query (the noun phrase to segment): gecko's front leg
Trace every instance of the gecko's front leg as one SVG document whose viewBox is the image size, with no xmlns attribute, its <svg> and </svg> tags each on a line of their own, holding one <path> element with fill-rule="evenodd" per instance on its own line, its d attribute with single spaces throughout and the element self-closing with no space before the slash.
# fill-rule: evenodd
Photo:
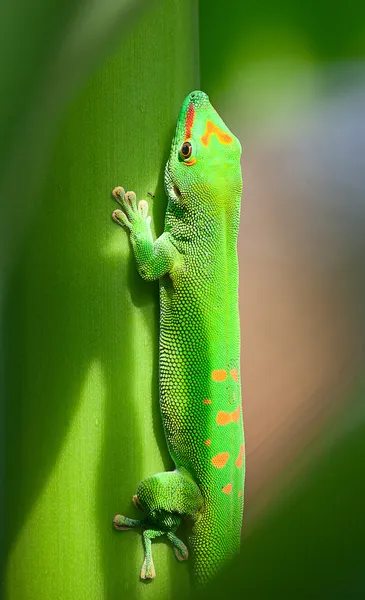
<svg viewBox="0 0 365 600">
<path fill-rule="evenodd" d="M 119 186 L 114 189 L 112 193 L 114 197 L 121 206 L 123 210 L 117 209 L 112 214 L 113 220 L 123 227 L 126 227 L 130 233 L 130 237 L 139 272 L 142 277 L 147 280 L 155 280 L 170 272 L 181 260 L 181 256 L 171 241 L 169 232 L 164 232 L 157 240 L 153 241 L 151 229 L 151 218 L 148 214 L 148 202 L 145 200 L 140 200 L 137 205 L 136 195 L 133 191 L 125 192 L 123 187 Z"/>
</svg>

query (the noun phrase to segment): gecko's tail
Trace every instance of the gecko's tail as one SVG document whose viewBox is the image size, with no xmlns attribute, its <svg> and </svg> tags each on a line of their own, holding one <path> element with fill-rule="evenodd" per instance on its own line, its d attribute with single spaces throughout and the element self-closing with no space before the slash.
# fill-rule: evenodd
<svg viewBox="0 0 365 600">
<path fill-rule="evenodd" d="M 240 532 L 242 519 L 242 515 L 237 515 L 236 521 L 231 519 L 231 515 L 224 515 L 208 509 L 205 509 L 199 518 L 194 524 L 191 530 L 189 537 L 190 546 L 193 551 L 194 572 L 196 582 L 199 587 L 204 585 L 214 578 L 226 564 L 230 562 L 239 551 L 240 547 Z"/>
</svg>

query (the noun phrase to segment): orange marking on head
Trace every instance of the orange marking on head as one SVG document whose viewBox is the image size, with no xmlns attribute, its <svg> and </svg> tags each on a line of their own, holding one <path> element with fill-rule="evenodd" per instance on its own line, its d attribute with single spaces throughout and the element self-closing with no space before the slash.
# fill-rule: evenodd
<svg viewBox="0 0 365 600">
<path fill-rule="evenodd" d="M 241 498 L 242 496 L 242 490 L 239 490 L 238 493 L 238 498 Z"/>
<path fill-rule="evenodd" d="M 191 166 L 195 164 L 196 164 L 197 161 L 195 157 L 194 157 L 189 161 L 184 161 L 184 163 L 183 164 L 187 166 Z"/>
<path fill-rule="evenodd" d="M 232 484 L 230 483 L 226 485 L 222 488 L 222 490 L 223 492 L 228 495 L 232 492 Z"/>
<path fill-rule="evenodd" d="M 230 372 L 230 374 L 233 380 L 236 382 L 238 381 L 238 370 L 236 369 L 232 369 Z"/>
<path fill-rule="evenodd" d="M 231 422 L 238 422 L 239 420 L 240 410 L 240 406 L 238 406 L 233 412 L 219 411 L 217 414 L 216 421 L 218 425 L 222 425 L 223 426 L 228 424 Z"/>
<path fill-rule="evenodd" d="M 218 370 L 213 370 L 212 373 L 212 378 L 213 380 L 218 382 L 225 381 L 225 380 L 227 377 L 227 373 L 225 369 L 220 369 Z"/>
<path fill-rule="evenodd" d="M 211 445 L 211 441 L 212 440 L 208 439 L 204 441 L 204 443 L 206 446 L 210 446 Z"/>
<path fill-rule="evenodd" d="M 239 468 L 241 468 L 243 463 L 243 459 L 244 447 L 241 443 L 239 454 L 236 460 L 236 466 Z"/>
<path fill-rule="evenodd" d="M 229 134 L 223 131 L 216 125 L 210 120 L 207 120 L 206 124 L 206 128 L 204 133 L 201 137 L 201 141 L 204 146 L 208 146 L 212 135 L 216 135 L 217 139 L 221 144 L 228 145 L 232 143 L 233 139 Z"/>
<path fill-rule="evenodd" d="M 223 452 L 214 456 L 211 460 L 212 464 L 217 468 L 222 468 L 226 465 L 229 458 L 229 453 L 227 452 Z"/>
<path fill-rule="evenodd" d="M 213 402 L 209 399 L 204 399 L 204 404 L 210 404 Z"/>
</svg>

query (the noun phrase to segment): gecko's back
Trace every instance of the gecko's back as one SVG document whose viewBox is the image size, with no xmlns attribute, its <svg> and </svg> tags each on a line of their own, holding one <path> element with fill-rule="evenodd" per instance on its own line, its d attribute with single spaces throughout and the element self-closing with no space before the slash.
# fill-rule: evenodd
<svg viewBox="0 0 365 600">
<path fill-rule="evenodd" d="M 167 534 L 180 561 L 187 557 L 187 547 L 174 535 L 182 517 L 190 517 L 193 524 L 189 538 L 193 550 L 195 571 L 198 581 L 205 582 L 239 549 L 243 504 L 244 470 L 245 466 L 240 381 L 240 335 L 239 331 L 237 239 L 239 224 L 242 183 L 240 163 L 241 149 L 240 143 L 225 125 L 203 92 L 195 91 L 186 98 L 181 110 L 165 173 L 165 185 L 169 199 L 167 208 L 164 234 L 153 243 L 149 227 L 146 202 L 141 200 L 137 208 L 135 197 L 116 191 L 115 195 L 120 198 L 124 211 L 115 211 L 114 219 L 129 228 L 139 271 L 147 279 L 160 278 L 160 401 L 162 418 L 169 450 L 177 470 L 148 477 L 140 484 L 134 502 L 147 513 L 147 518 L 138 522 L 119 515 L 113 520 L 117 529 L 144 527 L 145 559 L 140 576 L 147 578 L 155 576 L 150 546 L 151 538 Z"/>
<path fill-rule="evenodd" d="M 184 102 L 165 175 L 169 201 L 166 217 L 166 226 L 183 258 L 181 264 L 167 277 L 161 279 L 160 293 L 161 303 L 160 364 L 161 410 L 170 452 L 178 468 L 186 468 L 200 487 L 204 500 L 202 515 L 193 528 L 191 541 L 195 549 L 197 570 L 215 571 L 224 559 L 238 550 L 242 519 L 244 472 L 244 450 L 240 382 L 240 334 L 239 330 L 237 241 L 242 185 L 240 162 L 241 146 L 212 107 L 206 95 L 196 91 Z M 188 140 L 193 150 L 186 160 L 180 160 L 177 151 Z"/>
</svg>

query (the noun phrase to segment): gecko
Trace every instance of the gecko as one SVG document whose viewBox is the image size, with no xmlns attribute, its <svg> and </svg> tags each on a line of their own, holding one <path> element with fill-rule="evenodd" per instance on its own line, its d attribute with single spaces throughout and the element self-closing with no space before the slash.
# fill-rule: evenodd
<svg viewBox="0 0 365 600">
<path fill-rule="evenodd" d="M 113 212 L 112 219 L 128 231 L 138 270 L 144 280 L 159 280 L 160 309 L 159 360 L 159 380 L 160 410 L 168 449 L 175 466 L 174 470 L 156 474 L 143 480 L 132 499 L 135 506 L 145 514 L 141 519 L 132 519 L 118 513 L 112 522 L 117 530 L 140 528 L 142 532 L 144 559 L 140 575 L 142 579 L 153 579 L 156 573 L 152 555 L 152 540 L 161 536 L 167 537 L 178 560 L 187 560 L 188 548 L 175 533 L 183 520 L 190 522 L 187 542 L 193 556 L 194 578 L 198 585 L 203 585 L 218 573 L 224 564 L 239 552 L 243 513 L 245 466 L 245 456 L 240 377 L 240 333 L 238 299 L 238 264 L 237 247 L 242 189 L 241 144 L 228 128 L 210 102 L 208 95 L 201 91 L 193 91 L 184 100 L 178 119 L 164 176 L 165 188 L 168 199 L 164 231 L 155 241 L 152 236 L 148 202 L 142 199 L 138 202 L 135 193 L 118 186 L 111 192 L 122 208 Z"/>
</svg>

